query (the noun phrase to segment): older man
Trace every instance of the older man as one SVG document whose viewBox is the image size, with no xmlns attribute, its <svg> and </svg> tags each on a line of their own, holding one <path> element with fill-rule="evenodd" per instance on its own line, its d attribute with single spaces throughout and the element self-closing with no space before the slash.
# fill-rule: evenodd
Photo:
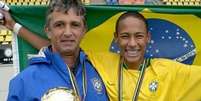
<svg viewBox="0 0 201 101">
<path fill-rule="evenodd" d="M 7 101 L 69 101 L 107 101 L 108 99 L 105 88 L 101 78 L 92 65 L 85 54 L 80 48 L 79 45 L 82 38 L 85 34 L 86 30 L 85 14 L 85 10 L 78 0 L 55 0 L 50 3 L 49 8 L 47 14 L 47 19 L 46 23 L 45 30 L 50 41 L 50 45 L 42 50 L 39 55 L 35 57 L 30 60 L 30 65 L 23 71 L 13 79 L 10 82 L 9 94 Z"/>
</svg>

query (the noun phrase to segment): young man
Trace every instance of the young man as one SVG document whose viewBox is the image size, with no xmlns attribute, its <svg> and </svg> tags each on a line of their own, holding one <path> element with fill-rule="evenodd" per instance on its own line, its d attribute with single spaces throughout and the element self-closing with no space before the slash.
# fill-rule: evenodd
<svg viewBox="0 0 201 101">
<path fill-rule="evenodd" d="M 155 58 L 156 59 L 148 59 L 144 58 L 146 47 L 149 42 L 150 38 L 150 34 L 148 31 L 146 20 L 142 15 L 136 12 L 126 12 L 120 16 L 116 23 L 116 31 L 114 35 L 115 39 L 119 46 L 121 51 L 120 55 L 111 53 L 110 52 L 106 53 L 87 53 L 90 59 L 95 66 L 99 73 L 102 77 L 107 89 L 109 96 L 112 101 L 137 101 L 135 100 L 142 101 L 197 101 L 201 100 L 201 96 L 199 92 L 201 91 L 201 66 L 192 66 L 179 63 L 171 60 Z"/>
<path fill-rule="evenodd" d="M 50 3 L 49 8 L 47 14 L 47 19 L 46 23 L 45 30 L 50 40 L 50 46 L 41 50 L 39 55 L 35 57 L 30 60 L 30 65 L 23 71 L 13 79 L 10 82 L 9 93 L 7 101 L 96 101 L 107 101 L 108 99 L 106 92 L 105 87 L 99 75 L 94 68 L 83 51 L 79 47 L 80 42 L 86 31 L 85 14 L 85 9 L 81 6 L 79 1 L 73 0 L 55 0 Z"/>
</svg>

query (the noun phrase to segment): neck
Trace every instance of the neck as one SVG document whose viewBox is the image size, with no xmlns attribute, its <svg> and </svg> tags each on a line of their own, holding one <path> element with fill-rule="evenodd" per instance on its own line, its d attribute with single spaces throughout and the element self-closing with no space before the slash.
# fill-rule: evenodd
<svg viewBox="0 0 201 101">
<path fill-rule="evenodd" d="M 74 66 L 76 62 L 76 58 L 78 57 L 72 56 L 62 56 L 62 57 L 64 60 L 67 65 L 68 63 L 68 65 L 71 70 Z"/>
<path fill-rule="evenodd" d="M 76 50 L 72 52 L 68 52 L 62 51 L 64 52 L 59 52 L 60 55 L 66 64 L 68 64 L 68 65 L 71 70 L 74 66 L 77 60 L 76 60 L 79 54 L 80 50 L 80 48 L 76 48 L 78 49 L 74 49 Z M 54 47 L 52 44 L 52 51 L 54 52 L 58 52 Z"/>
<path fill-rule="evenodd" d="M 129 70 L 130 69 L 135 70 L 139 70 L 140 66 L 140 64 L 127 64 Z"/>
<path fill-rule="evenodd" d="M 143 61 L 132 63 L 127 62 L 125 61 L 126 66 L 127 64 L 128 69 L 137 70 L 139 70 L 141 65 L 142 63 L 143 65 Z"/>
<path fill-rule="evenodd" d="M 70 69 L 74 68 L 74 66 L 76 63 L 77 59 L 79 55 L 79 50 L 78 50 L 72 54 L 68 55 L 70 54 L 62 54 L 61 56 L 66 64 L 68 64 L 68 65 Z"/>
</svg>

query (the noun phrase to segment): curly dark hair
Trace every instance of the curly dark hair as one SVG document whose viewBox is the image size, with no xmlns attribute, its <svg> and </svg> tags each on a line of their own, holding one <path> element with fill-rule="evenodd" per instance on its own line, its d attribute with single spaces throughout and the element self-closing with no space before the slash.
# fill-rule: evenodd
<svg viewBox="0 0 201 101">
<path fill-rule="evenodd" d="M 124 20 L 125 19 L 128 17 L 133 17 L 143 21 L 146 27 L 146 28 L 148 32 L 148 24 L 146 19 L 143 15 L 136 11 L 137 12 L 126 12 L 121 15 L 117 20 L 116 22 L 115 29 L 116 33 L 118 33 L 118 29 L 120 21 Z"/>
</svg>

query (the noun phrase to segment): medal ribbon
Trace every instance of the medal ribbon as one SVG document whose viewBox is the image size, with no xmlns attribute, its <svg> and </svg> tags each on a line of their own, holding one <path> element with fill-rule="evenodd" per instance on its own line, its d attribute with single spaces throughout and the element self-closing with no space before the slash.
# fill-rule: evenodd
<svg viewBox="0 0 201 101">
<path fill-rule="evenodd" d="M 143 80 L 145 72 L 146 67 L 148 66 L 149 62 L 150 59 L 144 59 L 143 63 L 140 68 L 140 73 L 138 78 L 136 88 L 135 86 L 134 94 L 132 100 L 133 101 L 137 101 L 137 96 L 138 98 L 139 93 Z M 119 76 L 118 85 L 119 83 L 118 88 L 118 97 L 119 101 L 123 101 L 123 68 L 124 62 L 123 64 L 124 60 L 122 60 L 124 59 L 120 60 L 119 65 Z"/>
<path fill-rule="evenodd" d="M 73 87 L 73 91 L 75 92 L 77 98 L 78 97 L 79 97 L 79 101 L 81 101 L 81 96 L 79 92 L 79 88 L 75 77 L 73 73 L 68 66 L 67 64 L 66 67 L 67 67 L 71 82 L 71 83 Z M 83 68 L 82 74 L 82 78 L 83 82 L 82 83 L 82 87 L 84 95 L 82 101 L 84 101 L 86 96 L 87 88 L 87 79 L 86 72 L 85 61 L 82 66 Z"/>
</svg>

